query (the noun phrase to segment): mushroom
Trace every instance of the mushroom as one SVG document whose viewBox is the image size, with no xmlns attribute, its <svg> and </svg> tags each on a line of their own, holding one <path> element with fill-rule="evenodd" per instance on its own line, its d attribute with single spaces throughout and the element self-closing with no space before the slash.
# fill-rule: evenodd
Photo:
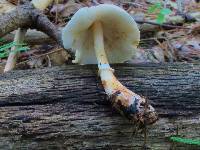
<svg viewBox="0 0 200 150">
<path fill-rule="evenodd" d="M 101 5 L 89 7 L 85 7 L 78 10 L 68 23 L 63 29 L 62 34 L 63 45 L 67 49 L 71 48 L 71 49 L 75 50 L 75 58 L 74 63 L 83 64 L 98 64 L 99 74 L 104 88 L 106 93 L 110 99 L 113 106 L 122 114 L 132 121 L 135 122 L 150 124 L 154 123 L 158 118 L 156 113 L 153 107 L 149 105 L 145 108 L 146 101 L 144 98 L 131 91 L 121 84 L 113 74 L 114 70 L 110 67 L 109 63 L 122 63 L 131 58 L 135 54 L 137 45 L 138 45 L 140 37 L 140 33 L 136 23 L 132 17 L 124 10 L 114 5 L 105 4 L 101 4 Z"/>
</svg>

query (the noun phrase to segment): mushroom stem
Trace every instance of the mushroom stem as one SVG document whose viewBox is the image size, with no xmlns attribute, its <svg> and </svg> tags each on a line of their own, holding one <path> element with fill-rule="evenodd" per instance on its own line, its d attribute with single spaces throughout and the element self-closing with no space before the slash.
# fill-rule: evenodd
<svg viewBox="0 0 200 150">
<path fill-rule="evenodd" d="M 110 97 L 112 105 L 122 114 L 124 115 L 129 119 L 134 122 L 139 122 L 143 124 L 146 122 L 147 124 L 151 124 L 155 122 L 158 119 L 154 109 L 151 105 L 148 105 L 147 110 L 145 110 L 145 106 L 146 100 L 142 97 L 138 95 L 131 91 L 121 84 L 113 74 L 113 70 L 110 66 L 104 48 L 103 30 L 101 22 L 97 21 L 93 24 L 94 48 L 98 63 L 99 73 L 102 83 L 103 86 L 107 95 Z"/>
</svg>

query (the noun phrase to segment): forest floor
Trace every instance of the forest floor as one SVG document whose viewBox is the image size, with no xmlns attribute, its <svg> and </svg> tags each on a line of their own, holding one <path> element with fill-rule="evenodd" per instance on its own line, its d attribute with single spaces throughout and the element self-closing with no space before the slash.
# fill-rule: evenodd
<svg viewBox="0 0 200 150">
<path fill-rule="evenodd" d="M 83 1 L 71 0 L 69 1 L 61 0 L 57 3 L 52 3 L 44 12 L 55 25 L 60 28 L 64 27 L 77 10 L 83 7 L 87 7 L 105 3 L 113 4 L 123 8 L 135 19 L 141 32 L 141 38 L 136 57 L 127 62 L 132 63 L 142 63 L 151 62 L 155 63 L 168 62 L 199 62 L 200 58 L 200 5 L 199 1 L 189 0 L 182 1 L 182 5 L 179 4 L 179 1 L 170 0 L 165 2 L 157 0 L 114 0 L 81 0 Z M 38 68 L 59 65 L 66 63 L 70 63 L 70 55 L 62 48 L 47 36 L 41 32 L 38 32 L 34 30 L 28 30 L 24 43 L 25 45 L 18 56 L 15 68 L 21 69 Z M 15 31 L 0 38 L 0 72 L 3 72 L 9 53 L 14 37 Z M 19 5 L 18 0 L 1 0 L 0 5 L 0 14 L 4 15 L 4 14 L 13 10 Z"/>
</svg>

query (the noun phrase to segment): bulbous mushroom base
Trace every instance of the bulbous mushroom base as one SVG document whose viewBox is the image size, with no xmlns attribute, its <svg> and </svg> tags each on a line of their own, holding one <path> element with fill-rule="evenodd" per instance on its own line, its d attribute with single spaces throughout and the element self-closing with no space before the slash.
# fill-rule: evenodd
<svg viewBox="0 0 200 150">
<path fill-rule="evenodd" d="M 132 104 L 128 106 L 124 106 L 123 103 L 120 102 L 125 101 L 129 101 L 125 98 L 121 98 L 120 96 L 120 100 L 116 93 L 114 93 L 111 97 L 110 99 L 113 107 L 121 113 L 119 114 L 121 114 L 131 121 L 131 122 L 135 124 L 139 124 L 141 126 L 146 125 L 144 124 L 149 125 L 155 123 L 158 119 L 158 115 L 155 111 L 153 107 L 151 105 L 145 104 L 139 100 L 140 99 L 135 98 L 135 102 Z M 145 106 L 146 105 L 148 106 Z"/>
<path fill-rule="evenodd" d="M 124 93 L 120 91 L 116 91 L 118 92 L 113 93 L 110 97 L 111 102 L 113 107 L 132 122 L 134 123 L 141 124 L 139 125 L 147 124 L 147 125 L 155 123 L 158 119 L 158 115 L 157 114 L 152 106 L 148 104 L 145 104 L 145 102 L 143 102 L 143 98 L 142 98 L 134 93 L 133 95 L 128 97 L 124 96 L 123 97 Z M 129 102 L 132 101 L 132 103 L 128 104 L 125 103 Z"/>
<path fill-rule="evenodd" d="M 151 105 L 147 104 L 145 99 L 142 97 L 131 91 L 121 84 L 114 75 L 111 69 L 107 70 L 102 70 L 100 71 L 100 75 L 104 89 L 105 89 L 107 95 L 108 95 L 113 107 L 132 122 L 135 123 L 142 125 L 147 124 L 147 125 L 152 124 L 158 120 L 158 116 L 154 109 Z"/>
</svg>

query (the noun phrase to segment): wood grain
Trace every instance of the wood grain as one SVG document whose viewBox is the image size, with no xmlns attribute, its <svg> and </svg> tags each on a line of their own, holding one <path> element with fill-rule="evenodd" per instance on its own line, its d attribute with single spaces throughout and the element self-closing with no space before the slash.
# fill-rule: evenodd
<svg viewBox="0 0 200 150">
<path fill-rule="evenodd" d="M 81 66 L 75 65 L 68 65 L 68 66 L 30 70 L 15 71 L 0 75 L 0 149 L 121 149 L 142 149 L 144 141 L 143 134 L 132 135 L 134 126 L 113 110 L 107 100 L 98 77 L 96 76 L 97 70 L 96 66 L 92 65 Z M 114 65 L 115 73 L 119 80 L 130 89 L 149 98 L 150 102 L 156 109 L 159 114 L 160 118 L 158 122 L 152 126 L 148 127 L 148 132 L 147 145 L 152 149 L 196 149 L 200 148 L 198 147 L 179 144 L 174 144 L 169 141 L 169 136 L 176 134 L 178 124 L 179 128 L 179 135 L 194 139 L 200 138 L 200 68 L 199 64 L 193 64 L 175 63 L 173 64 L 140 64 L 136 65 L 128 64 Z"/>
</svg>

